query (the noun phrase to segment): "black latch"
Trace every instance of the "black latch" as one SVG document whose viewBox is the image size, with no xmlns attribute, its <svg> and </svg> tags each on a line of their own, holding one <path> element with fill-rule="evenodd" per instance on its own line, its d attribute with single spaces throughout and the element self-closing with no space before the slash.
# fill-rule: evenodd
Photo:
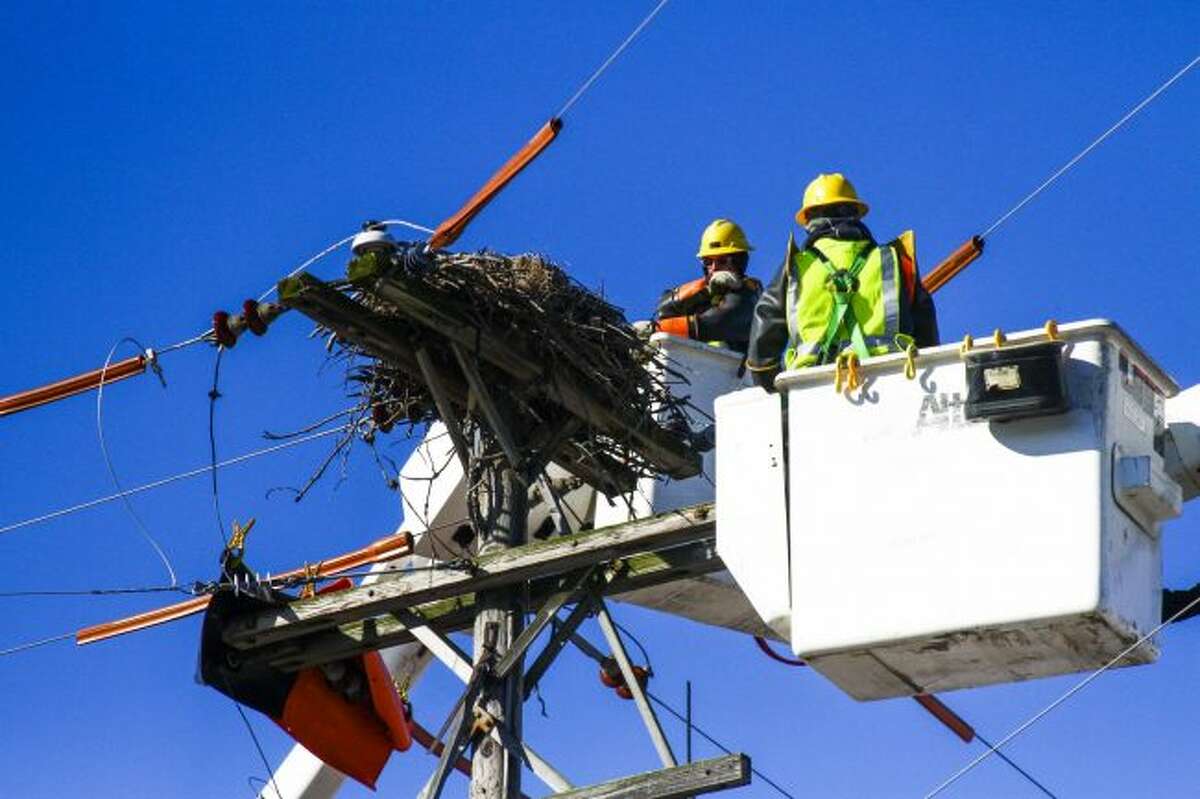
<svg viewBox="0 0 1200 799">
<path fill-rule="evenodd" d="M 968 397 L 965 407 L 965 419 L 972 420 L 1005 421 L 1027 417 L 1063 413 L 1069 408 L 1063 363 L 1064 341 L 1049 341 L 969 353 L 964 356 Z"/>
</svg>

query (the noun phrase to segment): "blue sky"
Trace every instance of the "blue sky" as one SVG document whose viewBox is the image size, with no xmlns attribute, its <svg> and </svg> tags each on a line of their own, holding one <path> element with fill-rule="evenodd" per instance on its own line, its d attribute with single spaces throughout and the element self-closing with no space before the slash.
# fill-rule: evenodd
<svg viewBox="0 0 1200 799">
<path fill-rule="evenodd" d="M 435 226 L 548 118 L 651 7 L 651 3 L 447 3 L 6 4 L 0 11 L 0 175 L 5 290 L 0 395 L 97 367 L 125 335 L 157 348 L 187 338 L 368 218 L 403 218 Z M 1197 53 L 1200 7 L 1193 3 L 739 3 L 675 0 L 569 114 L 561 138 L 469 228 L 459 247 L 545 251 L 636 317 L 646 315 L 661 288 L 698 275 L 693 255 L 700 230 L 717 215 L 738 219 L 757 247 L 750 270 L 767 278 L 781 254 L 803 186 L 817 171 L 846 171 L 873 208 L 867 221 L 881 239 L 915 227 L 925 269 L 988 224 Z M 998 232 L 980 263 L 937 295 L 943 338 L 1101 316 L 1118 320 L 1183 386 L 1198 383 L 1194 234 L 1200 210 L 1200 73 L 1193 72 Z M 246 777 L 263 773 L 252 743 L 229 701 L 192 681 L 199 626 L 195 620 L 81 650 L 66 642 L 0 659 L 0 796 L 252 796 Z M 620 606 L 617 617 L 638 634 L 654 656 L 656 692 L 681 704 L 685 679 L 694 682 L 697 722 L 799 796 L 921 796 L 980 750 L 961 744 L 909 701 L 856 704 L 818 676 L 768 662 L 747 638 Z M 1198 700 L 1189 688 L 1200 658 L 1200 622 L 1167 631 L 1159 664 L 1106 675 L 1016 741 L 1010 754 L 1060 796 L 1166 795 L 1194 790 Z M 255 567 L 276 570 L 360 545 L 393 530 L 400 505 L 361 453 L 297 504 L 271 487 L 300 485 L 326 452 L 314 443 L 221 473 L 225 519 L 258 517 L 249 553 Z M 285 316 L 264 339 L 247 339 L 223 358 L 216 430 L 222 458 L 262 447 L 261 431 L 296 429 L 350 404 L 302 317 Z M 107 391 L 104 431 L 118 476 L 129 486 L 207 463 L 212 350 L 196 347 L 163 357 L 168 388 L 145 376 Z M 94 395 L 0 420 L 0 526 L 114 490 L 97 443 Z M 120 505 L 113 504 L 0 536 L 3 591 L 163 585 L 164 570 Z M 548 719 L 529 705 L 529 739 L 580 784 L 654 766 L 654 754 L 631 707 L 600 688 L 590 662 L 568 654 L 544 685 Z M 201 478 L 132 500 L 185 581 L 213 578 L 219 548 L 208 485 Z M 0 649 L 155 606 L 162 597 L 1 599 Z M 944 699 L 994 740 L 1074 683 L 1063 678 L 949 694 Z M 1165 529 L 1166 581 L 1179 587 L 1200 580 L 1200 528 L 1192 510 Z M 1035 796 L 1032 788 L 994 758 L 958 784 L 949 796 Z M 436 667 L 415 696 L 418 718 L 436 727 L 455 699 L 456 681 Z M 391 761 L 380 795 L 411 796 L 435 762 L 416 752 Z M 272 763 L 290 747 L 284 735 L 256 716 L 255 726 Z M 341 272 L 342 253 L 319 264 L 319 275 Z M 761 783 L 734 795 L 773 796 Z M 390 452 L 402 458 L 408 443 L 396 434 Z"/>
</svg>

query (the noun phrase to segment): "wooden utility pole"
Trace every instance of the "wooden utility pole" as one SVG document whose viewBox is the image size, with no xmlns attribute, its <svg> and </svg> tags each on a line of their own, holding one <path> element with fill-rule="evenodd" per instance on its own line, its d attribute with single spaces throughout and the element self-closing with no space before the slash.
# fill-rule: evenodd
<svg viewBox="0 0 1200 799">
<path fill-rule="evenodd" d="M 513 465 L 498 458 L 488 477 L 487 502 L 494 510 L 494 521 L 480 530 L 479 555 L 502 551 L 524 543 L 527 514 L 527 487 Z M 506 587 L 479 593 L 474 629 L 474 664 L 476 669 L 484 668 L 504 657 L 521 631 L 523 619 L 520 588 Z M 490 737 L 483 737 L 476 746 L 472 760 L 471 799 L 521 799 L 521 759 Z M 503 725 L 503 739 L 520 741 L 523 697 L 521 682 L 522 668 L 516 667 L 500 680 L 486 678 L 481 685 L 475 711 L 477 727 L 485 731 L 496 723 Z"/>
</svg>

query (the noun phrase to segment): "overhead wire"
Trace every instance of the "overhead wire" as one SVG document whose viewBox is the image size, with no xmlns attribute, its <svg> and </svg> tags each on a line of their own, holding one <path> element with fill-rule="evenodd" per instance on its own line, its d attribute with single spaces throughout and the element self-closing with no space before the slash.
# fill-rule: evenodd
<svg viewBox="0 0 1200 799">
<path fill-rule="evenodd" d="M 103 404 L 106 373 L 118 348 L 127 342 L 138 348 L 139 352 L 146 352 L 146 348 L 134 338 L 127 336 L 115 343 L 109 351 L 101 371 L 100 383 L 97 387 L 96 406 L 96 426 L 99 445 L 108 473 L 114 486 L 121 493 L 123 488 L 118 477 L 109 452 L 104 434 L 103 415 Z M 167 571 L 172 587 L 178 584 L 176 573 L 167 555 L 134 508 L 132 503 L 127 495 L 122 495 L 122 502 L 139 532 L 156 553 Z M 165 388 L 165 381 L 159 372 L 159 378 Z"/>
<path fill-rule="evenodd" d="M 625 39 L 616 49 L 592 74 L 566 102 L 556 114 L 555 118 L 562 118 L 567 112 L 587 91 L 592 85 L 610 66 L 665 6 L 670 0 L 661 0 L 654 8 Z"/>
<path fill-rule="evenodd" d="M 643 692 L 647 697 L 714 746 L 726 754 L 733 754 L 732 750 L 717 740 L 666 702 L 643 687 Z M 751 764 L 751 772 L 783 796 L 789 799 L 795 799 L 794 795 L 790 793 Z"/>
<path fill-rule="evenodd" d="M 996 750 L 996 755 L 1047 796 L 1053 799 L 1057 799 L 1056 795 L 1024 769 L 1002 752 Z M 976 730 L 973 728 L 974 736 L 979 742 L 990 749 L 994 746 Z"/>
<path fill-rule="evenodd" d="M 0 527 L 0 534 L 4 534 L 23 528 L 66 516 L 129 496 L 165 486 L 182 480 L 207 474 L 214 468 L 210 463 L 200 467 L 179 473 L 116 493 L 96 498 L 91 500 L 9 524 Z M 216 463 L 218 469 L 234 465 L 318 439 L 343 432 L 342 428 L 332 428 L 253 451 Z"/>
<path fill-rule="evenodd" d="M 196 591 L 184 586 L 175 584 L 168 586 L 157 586 L 122 588 L 63 589 L 39 590 L 0 591 L 0 598 L 52 597 L 126 595 L 137 594 L 166 593 L 180 593 L 188 595 L 195 595 Z"/>
<path fill-rule="evenodd" d="M 987 751 L 978 756 L 957 771 L 924 796 L 924 799 L 929 799 L 941 793 L 975 768 L 993 754 L 1000 754 L 999 750 L 1091 683 L 1156 634 L 1167 625 L 1173 622 L 1195 606 L 1200 603 L 1200 596 L 1197 596 L 1174 614 L 1163 621 L 1104 664 L 1014 729 L 994 745 L 988 744 Z"/>
<path fill-rule="evenodd" d="M 990 225 L 978 238 L 985 239 L 1074 166 L 1154 100 L 1200 62 L 1200 55 L 1198 55 L 1145 98 L 1048 178 Z"/>
<path fill-rule="evenodd" d="M 54 643 L 74 638 L 75 632 L 69 632 L 64 634 L 39 640 L 29 642 L 5 649 L 0 650 L 0 657 L 11 655 Z"/>
</svg>

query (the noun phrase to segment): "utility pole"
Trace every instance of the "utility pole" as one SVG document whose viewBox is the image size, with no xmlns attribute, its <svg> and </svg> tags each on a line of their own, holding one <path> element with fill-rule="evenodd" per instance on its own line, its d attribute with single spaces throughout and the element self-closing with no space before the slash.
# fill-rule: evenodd
<svg viewBox="0 0 1200 799">
<path fill-rule="evenodd" d="M 475 492 L 477 500 L 485 492 L 492 522 L 480 528 L 479 554 L 483 555 L 507 549 L 525 542 L 527 515 L 527 487 L 513 465 L 501 456 L 485 467 L 484 490 Z M 507 587 L 478 593 L 474 633 L 474 664 L 477 670 L 507 654 L 523 625 L 523 611 L 519 588 Z M 491 737 L 483 736 L 475 748 L 472 760 L 470 799 L 521 799 L 521 759 Z M 501 679 L 484 679 L 476 705 L 478 724 L 487 730 L 495 722 L 503 726 L 502 739 L 520 741 L 523 697 L 522 684 L 522 669 L 518 667 Z"/>
</svg>

